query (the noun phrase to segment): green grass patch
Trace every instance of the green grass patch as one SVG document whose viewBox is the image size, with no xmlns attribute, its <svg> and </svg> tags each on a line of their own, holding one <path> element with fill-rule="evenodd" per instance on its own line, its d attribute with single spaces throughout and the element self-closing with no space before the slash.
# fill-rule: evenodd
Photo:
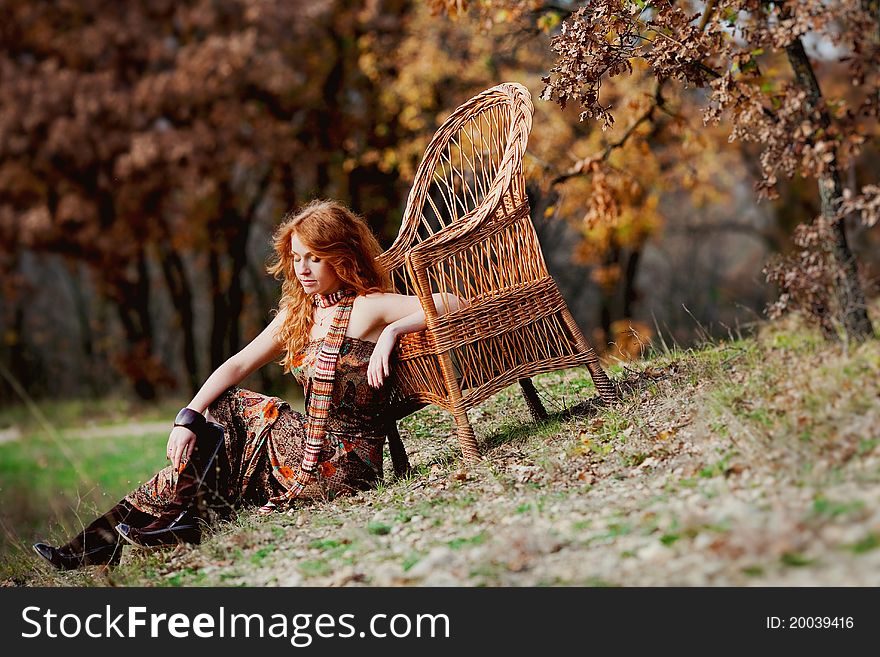
<svg viewBox="0 0 880 657">
<path fill-rule="evenodd" d="M 864 456 L 874 451 L 877 446 L 880 445 L 880 439 L 872 438 L 861 439 L 856 453 L 860 456 Z"/>
<path fill-rule="evenodd" d="M 479 545 L 483 543 L 487 540 L 488 534 L 485 532 L 481 532 L 473 536 L 456 538 L 446 542 L 446 545 L 453 550 L 457 550 L 467 546 Z"/>
<path fill-rule="evenodd" d="M 726 454 L 718 461 L 704 468 L 699 471 L 699 476 L 703 478 L 713 478 L 719 476 L 723 476 L 728 470 L 730 466 L 730 460 L 733 454 Z"/>
<path fill-rule="evenodd" d="M 375 535 L 386 535 L 390 533 L 392 526 L 382 522 L 376 521 L 370 521 L 367 525 L 367 529 L 368 533 Z"/>
<path fill-rule="evenodd" d="M 814 499 L 813 506 L 813 512 L 817 515 L 827 516 L 832 518 L 861 512 L 865 506 L 864 502 L 857 500 L 849 502 L 839 502 L 828 499 L 822 496 L 820 496 Z"/>
<path fill-rule="evenodd" d="M 793 552 L 785 552 L 780 558 L 780 560 L 784 565 L 794 567 L 804 567 L 812 564 L 816 561 L 799 553 Z"/>
<path fill-rule="evenodd" d="M 880 538 L 876 533 L 870 532 L 867 535 L 855 543 L 848 546 L 851 551 L 856 554 L 862 554 L 873 550 L 880 547 Z"/>
<path fill-rule="evenodd" d="M 297 567 L 301 574 L 305 577 L 312 577 L 325 576 L 332 572 L 332 568 L 329 562 L 325 559 L 318 559 L 314 560 L 308 560 L 300 562 Z"/>
<path fill-rule="evenodd" d="M 3 500 L 2 519 L 6 526 L 14 528 L 14 532 L 4 532 L 0 540 L 0 552 L 5 556 L 19 551 L 38 540 L 60 543 L 117 502 L 127 493 L 151 477 L 168 462 L 163 458 L 168 433 L 69 440 L 64 443 L 73 459 L 68 459 L 54 442 L 41 435 L 32 435 L 26 439 L 0 445 L 0 494 Z M 15 569 L 14 560 L 3 559 L 0 575 Z"/>
<path fill-rule="evenodd" d="M 260 565 L 267 556 L 271 554 L 276 550 L 276 546 L 270 545 L 259 549 L 251 555 L 249 560 L 251 564 L 256 565 Z"/>
<path fill-rule="evenodd" d="M 417 552 L 413 552 L 404 557 L 402 563 L 402 567 L 405 573 L 413 567 L 424 557 L 424 554 Z"/>
<path fill-rule="evenodd" d="M 205 580 L 205 575 L 202 571 L 188 567 L 184 568 L 170 575 L 165 581 L 168 586 L 176 587 L 187 586 L 197 586 Z"/>
</svg>

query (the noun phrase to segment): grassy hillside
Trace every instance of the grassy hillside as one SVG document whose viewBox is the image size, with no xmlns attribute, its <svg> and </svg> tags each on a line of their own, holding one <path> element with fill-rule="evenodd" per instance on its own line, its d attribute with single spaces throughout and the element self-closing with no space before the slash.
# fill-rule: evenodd
<svg viewBox="0 0 880 657">
<path fill-rule="evenodd" d="M 0 577 L 9 585 L 490 585 L 880 585 L 880 341 L 847 348 L 830 344 L 792 323 L 766 325 L 757 337 L 662 353 L 642 362 L 611 368 L 624 394 L 620 402 L 608 408 L 581 402 L 574 414 L 532 424 L 517 388 L 509 388 L 470 413 L 486 459 L 472 468 L 461 465 L 452 421 L 437 409 L 426 409 L 404 420 L 401 432 L 417 472 L 404 480 L 394 480 L 386 460 L 386 484 L 358 496 L 262 518 L 249 511 L 214 531 L 201 546 L 151 553 L 127 549 L 120 567 L 56 574 L 29 556 L 26 545 L 38 538 L 60 538 L 58 526 L 49 533 L 15 515 L 15 529 L 6 500 L 43 499 L 48 479 L 20 476 L 28 459 L 39 459 L 38 441 L 0 444 L 6 540 Z M 121 495 L 128 483 L 162 462 L 164 434 L 137 438 L 80 438 L 74 449 L 91 460 L 83 465 L 103 482 L 105 459 L 119 473 L 104 485 L 109 501 Z M 584 369 L 537 376 L 536 382 L 550 410 L 576 405 L 595 393 Z M 76 523 L 69 509 L 59 515 L 69 527 Z M 66 501 L 77 484 L 67 477 Z M 113 456 L 125 440 L 131 448 Z"/>
</svg>

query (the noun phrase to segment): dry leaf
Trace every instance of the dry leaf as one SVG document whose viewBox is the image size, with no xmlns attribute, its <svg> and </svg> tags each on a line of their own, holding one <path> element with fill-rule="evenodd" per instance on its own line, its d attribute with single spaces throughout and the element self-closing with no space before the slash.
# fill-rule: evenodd
<svg viewBox="0 0 880 657">
<path fill-rule="evenodd" d="M 596 479 L 592 472 L 584 470 L 578 472 L 577 479 L 584 482 L 588 484 L 594 483 Z"/>
</svg>

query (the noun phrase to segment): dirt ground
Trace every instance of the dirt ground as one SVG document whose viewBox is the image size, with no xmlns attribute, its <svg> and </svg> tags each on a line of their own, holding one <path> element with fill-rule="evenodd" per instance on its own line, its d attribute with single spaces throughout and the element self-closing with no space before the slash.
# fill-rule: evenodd
<svg viewBox="0 0 880 657">
<path fill-rule="evenodd" d="M 622 401 L 540 423 L 532 422 L 515 386 L 469 412 L 486 457 L 474 466 L 462 464 L 452 423 L 443 411 L 424 409 L 401 424 L 415 473 L 352 497 L 298 508 L 264 519 L 249 511 L 213 531 L 200 546 L 150 554 L 128 548 L 119 568 L 57 574 L 37 565 L 26 583 L 47 585 L 517 586 L 562 585 L 659 586 L 879 586 L 880 582 L 880 347 L 876 341 L 847 348 L 826 345 L 809 333 L 767 329 L 759 338 L 714 344 L 703 349 L 666 353 L 618 372 Z M 591 396 L 585 369 L 537 376 L 536 383 L 551 412 Z"/>
</svg>

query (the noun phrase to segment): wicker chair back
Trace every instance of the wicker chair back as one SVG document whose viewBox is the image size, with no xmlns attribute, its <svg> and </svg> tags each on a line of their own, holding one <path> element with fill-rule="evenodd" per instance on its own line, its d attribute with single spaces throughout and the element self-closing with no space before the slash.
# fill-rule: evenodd
<svg viewBox="0 0 880 657">
<path fill-rule="evenodd" d="M 378 261 L 390 274 L 398 292 L 419 296 L 426 315 L 426 331 L 406 335 L 399 341 L 392 387 L 392 401 L 398 418 L 430 402 L 454 414 L 463 453 L 467 460 L 479 459 L 479 450 L 465 411 L 516 381 L 522 385 L 529 407 L 536 418 L 547 417 L 528 377 L 537 374 L 586 364 L 603 399 L 614 399 L 613 387 L 571 316 L 557 286 L 549 274 L 530 216 L 522 163 L 532 124 L 533 108 L 529 92 L 521 84 L 505 83 L 484 91 L 457 108 L 440 127 L 427 147 L 410 193 L 398 237 Z M 445 313 L 438 316 L 432 295 L 440 292 Z M 450 309 L 451 294 L 466 303 L 464 308 Z"/>
</svg>

